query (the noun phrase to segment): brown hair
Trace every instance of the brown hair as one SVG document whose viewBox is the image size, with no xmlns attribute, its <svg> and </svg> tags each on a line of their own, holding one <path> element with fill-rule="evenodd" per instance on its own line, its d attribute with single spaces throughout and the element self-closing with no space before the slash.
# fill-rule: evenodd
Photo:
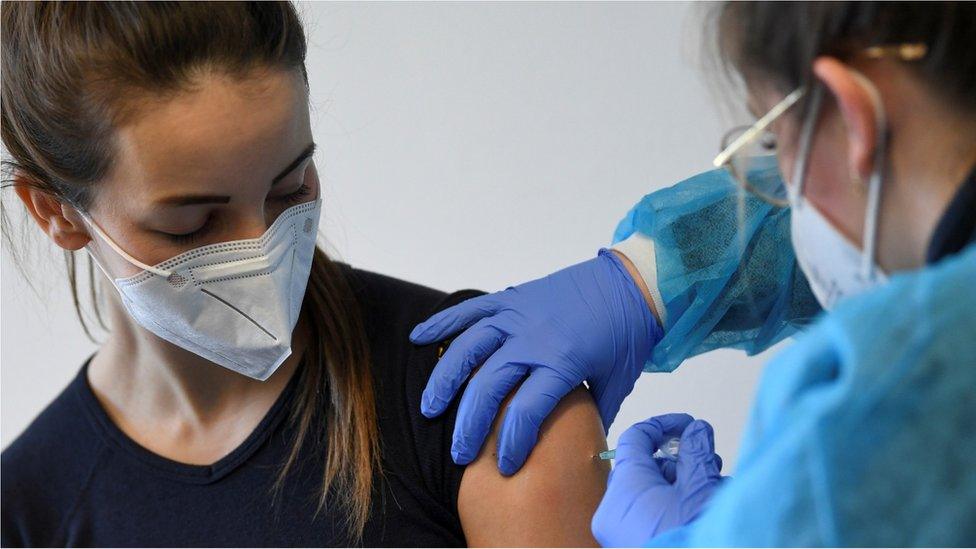
<svg viewBox="0 0 976 549">
<path fill-rule="evenodd" d="M 294 7 L 287 2 L 2 2 L 2 140 L 12 158 L 4 163 L 14 185 L 30 185 L 82 210 L 91 204 L 94 188 L 108 172 L 116 153 L 112 146 L 113 129 L 126 117 L 138 115 L 139 100 L 172 96 L 191 88 L 201 71 L 217 71 L 234 78 L 246 79 L 262 69 L 301 70 L 307 88 L 305 33 Z M 358 541 L 369 513 L 374 473 L 379 471 L 378 427 L 365 332 L 356 300 L 341 268 L 317 249 L 301 314 L 312 331 L 312 340 L 302 359 L 298 392 L 289 418 L 297 428 L 293 446 L 275 484 L 276 494 L 304 444 L 325 445 L 326 456 L 318 508 L 325 506 L 327 494 L 332 493 L 347 516 L 349 536 Z M 66 252 L 72 295 L 86 334 L 92 335 L 81 312 L 75 257 Z M 92 276 L 90 294 L 99 323 L 95 282 Z"/>
<path fill-rule="evenodd" d="M 851 1 L 825 2 L 796 2 L 732 1 L 717 5 L 713 10 L 711 21 L 713 27 L 704 34 L 716 57 L 748 81 L 754 78 L 768 79 L 785 93 L 814 81 L 812 66 L 816 56 L 829 55 L 844 59 L 867 47 L 911 43 L 925 44 L 927 53 L 925 57 L 908 65 L 935 91 L 955 106 L 968 112 L 976 112 L 976 50 L 973 46 L 973 37 L 976 30 L 976 2 L 873 2 Z"/>
</svg>

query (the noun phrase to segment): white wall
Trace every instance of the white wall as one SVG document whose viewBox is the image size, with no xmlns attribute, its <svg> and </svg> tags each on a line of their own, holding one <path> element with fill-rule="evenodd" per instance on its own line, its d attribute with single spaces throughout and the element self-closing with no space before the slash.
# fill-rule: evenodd
<svg viewBox="0 0 976 549">
<path fill-rule="evenodd" d="M 354 265 L 448 290 L 472 287 L 493 291 L 588 258 L 608 242 L 617 220 L 644 194 L 708 167 L 724 128 L 698 65 L 700 8 L 679 3 L 513 4 L 395 4 L 303 4 L 310 44 L 308 63 L 312 90 L 314 134 L 320 148 L 317 161 L 325 186 L 325 232 L 340 257 Z M 5 448 L 74 375 L 94 346 L 86 341 L 72 313 L 58 256 L 40 239 L 32 241 L 40 260 L 27 268 L 40 293 L 32 294 L 4 251 L 2 270 L 2 444 Z M 686 411 L 713 421 L 720 452 L 731 466 L 762 361 L 734 352 L 719 352 L 690 361 L 673 375 L 644 375 L 610 433 L 611 444 L 625 426 L 659 412 Z M 3 197 L 7 208 L 18 209 L 10 190 Z"/>
</svg>

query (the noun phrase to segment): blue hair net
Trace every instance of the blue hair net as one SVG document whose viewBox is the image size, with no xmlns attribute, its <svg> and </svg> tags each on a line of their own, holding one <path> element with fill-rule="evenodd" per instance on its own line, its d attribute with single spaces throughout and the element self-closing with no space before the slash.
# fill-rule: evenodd
<svg viewBox="0 0 976 549">
<path fill-rule="evenodd" d="M 665 336 L 657 345 L 644 371 L 672 371 L 686 358 L 718 348 L 739 348 L 751 355 L 762 351 L 807 325 L 822 311 L 796 261 L 791 242 L 789 209 L 776 208 L 749 194 L 740 194 L 737 186 L 725 170 L 714 170 L 697 175 L 644 197 L 618 225 L 613 239 L 615 243 L 639 232 L 654 240 L 659 291 L 666 310 Z"/>
</svg>

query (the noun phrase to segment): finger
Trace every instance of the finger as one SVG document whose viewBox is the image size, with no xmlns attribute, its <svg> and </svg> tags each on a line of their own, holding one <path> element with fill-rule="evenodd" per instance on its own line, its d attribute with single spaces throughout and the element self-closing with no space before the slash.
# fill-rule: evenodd
<svg viewBox="0 0 976 549">
<path fill-rule="evenodd" d="M 675 459 L 667 458 L 655 458 L 655 461 L 660 469 L 664 477 L 667 482 L 673 484 L 676 479 L 676 466 L 677 462 Z"/>
<path fill-rule="evenodd" d="M 668 438 L 679 436 L 694 419 L 691 415 L 680 413 L 673 413 L 653 417 L 636 424 L 623 433 L 618 442 L 616 460 L 618 464 L 624 458 L 635 453 L 649 457 L 664 444 Z M 621 453 L 621 447 L 625 447 L 623 457 Z"/>
<path fill-rule="evenodd" d="M 490 357 L 476 374 L 472 378 L 461 397 L 455 424 L 452 447 L 452 456 L 456 464 L 465 465 L 474 460 L 488 435 L 501 403 L 524 376 L 527 368 L 515 361 L 520 351 L 515 345 L 505 345 Z"/>
<path fill-rule="evenodd" d="M 691 423 L 694 419 L 686 414 L 668 414 L 657 416 L 636 424 L 625 431 L 620 437 L 617 444 L 615 468 L 618 475 L 625 477 L 629 483 L 638 482 L 646 487 L 658 485 L 670 485 L 671 483 L 665 476 L 664 472 L 652 454 L 671 436 L 678 432 L 681 427 Z"/>
<path fill-rule="evenodd" d="M 436 365 L 428 381 L 422 396 L 421 411 L 427 417 L 434 417 L 442 413 L 454 398 L 457 391 L 473 369 L 481 364 L 504 343 L 506 334 L 494 325 L 495 318 L 484 318 L 465 331 L 453 341 Z"/>
<path fill-rule="evenodd" d="M 563 378 L 550 368 L 541 368 L 533 371 L 519 389 L 508 405 L 500 432 L 498 446 L 498 469 L 505 475 L 512 475 L 520 469 L 537 442 L 539 429 L 545 419 L 557 405 L 576 385 L 573 381 Z"/>
<path fill-rule="evenodd" d="M 702 420 L 696 420 L 687 426 L 681 437 L 676 473 L 677 477 L 676 482 L 682 485 L 688 493 L 693 493 L 718 483 L 721 478 L 714 448 L 714 436 L 712 428 L 708 423 Z"/>
<path fill-rule="evenodd" d="M 415 327 L 409 337 L 414 344 L 423 345 L 442 340 L 472 325 L 480 319 L 494 314 L 500 309 L 497 294 L 490 294 L 467 300 L 437 313 Z"/>
</svg>

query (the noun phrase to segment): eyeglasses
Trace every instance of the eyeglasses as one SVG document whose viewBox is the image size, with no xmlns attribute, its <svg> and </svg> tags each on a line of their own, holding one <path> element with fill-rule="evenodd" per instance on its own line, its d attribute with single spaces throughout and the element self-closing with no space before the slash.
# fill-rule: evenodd
<svg viewBox="0 0 976 549">
<path fill-rule="evenodd" d="M 806 94 L 805 88 L 799 88 L 788 95 L 753 125 L 733 128 L 724 136 L 721 146 L 722 151 L 713 161 L 714 167 L 725 167 L 741 187 L 774 206 L 783 207 L 788 205 L 787 190 L 779 171 L 777 163 L 777 137 L 768 129 L 771 124 L 786 112 Z"/>
<path fill-rule="evenodd" d="M 726 168 L 740 187 L 773 206 L 784 207 L 789 205 L 787 188 L 777 165 L 777 137 L 768 129 L 772 124 L 798 102 L 808 92 L 804 86 L 790 93 L 751 126 L 739 126 L 726 133 L 721 142 L 721 151 L 712 162 L 716 168 Z M 870 59 L 879 59 L 891 55 L 903 61 L 913 61 L 926 57 L 927 45 L 914 43 L 885 46 L 873 46 L 860 51 L 860 55 Z"/>
</svg>

